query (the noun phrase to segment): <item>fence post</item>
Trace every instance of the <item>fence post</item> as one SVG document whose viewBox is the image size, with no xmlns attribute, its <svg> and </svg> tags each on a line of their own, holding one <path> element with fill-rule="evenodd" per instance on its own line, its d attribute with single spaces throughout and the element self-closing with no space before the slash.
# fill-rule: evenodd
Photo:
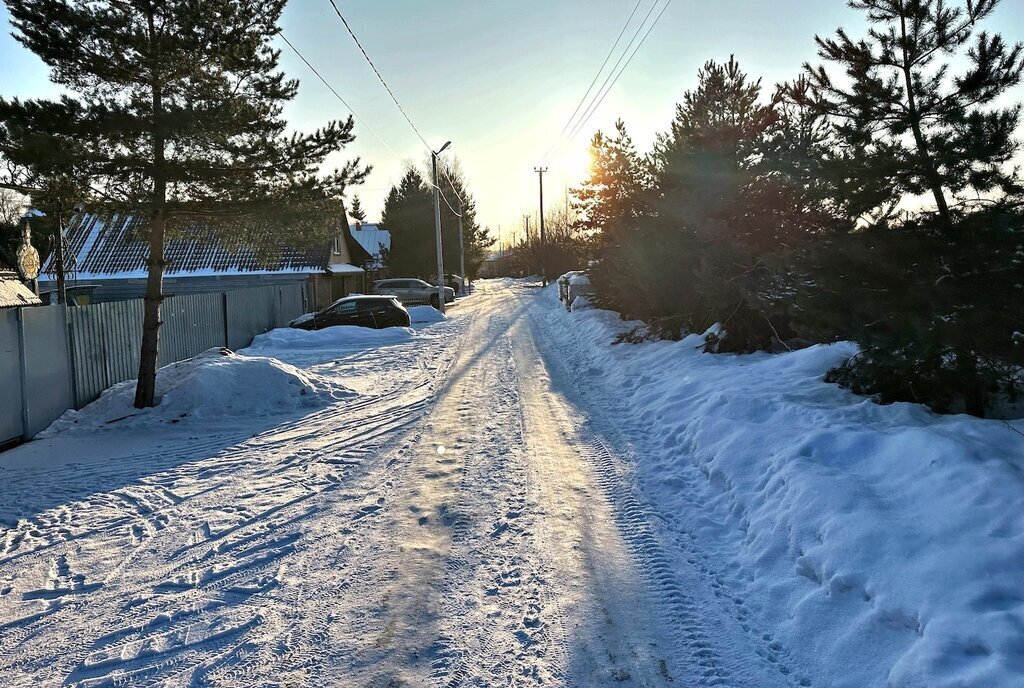
<svg viewBox="0 0 1024 688">
<path fill-rule="evenodd" d="M 224 348 L 230 348 L 230 340 L 229 336 L 230 330 L 229 323 L 228 300 L 228 296 L 227 292 L 221 292 L 221 298 L 224 323 Z"/>
<path fill-rule="evenodd" d="M 26 436 L 29 429 L 29 409 L 28 376 L 26 356 L 26 342 L 24 316 L 24 306 L 18 309 L 18 335 L 19 357 L 19 369 L 20 373 L 22 394 L 21 413 L 21 418 L 22 428 L 21 435 L 23 439 L 28 439 Z"/>
</svg>

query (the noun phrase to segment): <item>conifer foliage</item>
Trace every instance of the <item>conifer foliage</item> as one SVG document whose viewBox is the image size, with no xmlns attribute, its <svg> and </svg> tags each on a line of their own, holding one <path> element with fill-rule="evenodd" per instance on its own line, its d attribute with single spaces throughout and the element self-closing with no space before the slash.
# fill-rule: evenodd
<svg viewBox="0 0 1024 688">
<path fill-rule="evenodd" d="M 433 282 L 437 273 L 436 250 L 436 233 L 432 187 L 415 166 L 409 166 L 401 181 L 391 189 L 386 199 L 381 224 L 392 233 L 392 248 L 386 255 L 387 270 L 394 277 L 413 276 Z M 463 246 L 465 251 L 468 276 L 475 279 L 480 264 L 493 241 L 487 228 L 480 225 L 476 218 L 476 204 L 470 192 L 460 165 L 455 161 L 439 161 L 440 176 L 442 243 L 445 273 L 458 274 L 460 268 L 459 219 L 456 213 L 459 209 L 459 198 L 463 199 L 462 210 Z"/>
<path fill-rule="evenodd" d="M 295 97 L 299 85 L 278 71 L 279 53 L 271 45 L 285 0 L 6 0 L 17 39 L 51 68 L 51 79 L 69 93 L 56 101 L 0 100 L 0 152 L 15 169 L 24 188 L 44 189 L 63 178 L 79 198 L 110 209 L 145 215 L 148 221 L 149 270 L 136 407 L 153 406 L 154 399 L 165 237 L 197 222 L 217 231 L 228 244 L 273 232 L 294 244 L 329 238 L 342 212 L 341 197 L 347 186 L 360 182 L 368 171 L 355 160 L 328 175 L 319 172 L 326 157 L 353 141 L 353 121 L 330 122 L 310 135 L 289 134 L 281 115 L 283 104 Z"/>
<path fill-rule="evenodd" d="M 617 138 L 594 137 L 592 176 L 576 193 L 584 224 L 596 234 L 596 265 L 590 270 L 600 303 L 648 324 L 639 338 L 704 334 L 706 351 L 782 350 L 812 341 L 854 340 L 861 353 L 829 374 L 828 379 L 886 402 L 915 400 L 941 412 L 1001 413 L 1021 400 L 1024 387 L 1024 187 L 1014 161 L 1020 151 L 1021 105 L 1005 105 L 1006 94 L 1023 81 L 1024 48 L 982 28 L 1000 0 L 849 0 L 871 25 L 864 39 L 842 30 L 816 39 L 823 66 L 805 65 L 804 73 L 768 94 L 733 60 L 707 63 L 698 75 L 696 88 L 684 94 L 672 123 L 643 163 L 620 125 Z"/>
</svg>

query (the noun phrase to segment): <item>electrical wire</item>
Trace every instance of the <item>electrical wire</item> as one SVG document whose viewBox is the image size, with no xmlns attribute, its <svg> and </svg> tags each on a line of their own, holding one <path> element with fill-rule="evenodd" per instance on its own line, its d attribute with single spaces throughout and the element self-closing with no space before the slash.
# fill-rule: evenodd
<svg viewBox="0 0 1024 688">
<path fill-rule="evenodd" d="M 407 122 L 422 142 L 428 149 L 432 150 L 430 146 L 415 125 L 399 101 L 362 45 L 354 32 L 336 4 L 335 0 L 329 0 L 335 12 L 356 44 L 365 59 L 371 67 L 385 89 Z"/>
<path fill-rule="evenodd" d="M 288 46 L 306 65 L 319 79 L 338 100 L 348 109 L 350 113 L 390 151 L 397 157 L 400 157 L 396 151 L 364 120 L 356 112 L 352 107 L 309 61 L 287 38 L 283 32 L 279 31 L 279 35 Z"/>
<path fill-rule="evenodd" d="M 601 87 L 594 95 L 583 116 L 577 123 L 570 134 L 559 141 L 551 148 L 542 160 L 542 164 L 548 161 L 553 154 L 560 151 L 562 147 L 572 141 L 590 120 L 644 44 L 667 10 L 673 0 L 667 0 L 636 46 L 632 53 L 628 53 L 640 35 L 658 5 L 656 0 L 612 69 L 607 76 Z"/>
<path fill-rule="evenodd" d="M 433 155 L 433 150 L 404 108 L 361 43 L 334 0 L 329 0 L 332 7 L 367 62 L 410 127 L 429 152 Z M 432 180 L 427 183 L 439 191 L 439 196 L 452 213 L 459 217 L 463 216 L 454 210 L 441 189 Z M 448 180 L 456 197 L 462 202 L 450 178 Z M 447 178 L 447 172 L 441 171 Z"/>
<path fill-rule="evenodd" d="M 587 89 L 577 104 L 573 112 L 567 120 L 559 134 L 559 137 L 564 136 L 571 126 L 584 103 L 590 95 L 593 88 L 603 72 L 615 50 L 618 46 L 626 30 L 633 19 L 643 0 L 637 0 L 632 11 L 623 25 L 616 39 Z M 559 143 L 556 141 L 549 150 L 548 153 Z M 547 152 L 544 157 L 546 158 Z"/>
</svg>

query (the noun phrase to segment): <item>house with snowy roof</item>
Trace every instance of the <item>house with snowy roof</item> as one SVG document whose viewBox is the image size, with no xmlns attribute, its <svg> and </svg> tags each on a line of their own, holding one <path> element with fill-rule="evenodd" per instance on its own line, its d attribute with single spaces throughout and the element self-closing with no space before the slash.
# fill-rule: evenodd
<svg viewBox="0 0 1024 688">
<path fill-rule="evenodd" d="M 374 259 L 352 236 L 344 222 L 340 222 L 332 240 L 323 244 L 301 248 L 284 245 L 269 231 L 263 245 L 227 246 L 210 230 L 199 225 L 167 239 L 165 249 L 164 291 L 166 295 L 216 292 L 300 282 L 305 285 L 308 309 L 320 308 L 345 295 L 365 291 L 366 271 L 363 266 Z M 108 215 L 87 213 L 75 216 L 66 228 L 65 269 L 68 287 L 89 286 L 93 303 L 141 298 L 145 294 L 148 248 L 146 237 L 146 219 L 131 215 L 112 213 Z M 52 254 L 44 265 L 39 285 L 42 292 L 56 289 Z"/>
<path fill-rule="evenodd" d="M 392 239 L 390 231 L 378 224 L 357 223 L 350 225 L 350 233 L 355 240 L 370 256 L 370 260 L 362 266 L 366 269 L 370 281 L 384 277 L 386 269 L 386 253 L 391 250 Z"/>
</svg>

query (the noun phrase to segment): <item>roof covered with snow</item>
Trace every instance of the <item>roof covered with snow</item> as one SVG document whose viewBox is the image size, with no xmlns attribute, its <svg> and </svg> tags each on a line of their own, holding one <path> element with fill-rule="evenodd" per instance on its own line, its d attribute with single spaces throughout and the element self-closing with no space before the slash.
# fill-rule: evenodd
<svg viewBox="0 0 1024 688">
<path fill-rule="evenodd" d="M 383 252 L 391 249 L 391 235 L 390 231 L 377 224 L 358 223 L 350 225 L 350 234 L 363 249 L 372 256 L 372 263 L 369 267 L 373 269 L 381 269 L 384 265 Z"/>
<path fill-rule="evenodd" d="M 286 273 L 319 273 L 325 269 L 331 258 L 331 244 L 300 248 L 282 245 L 269 230 L 264 245 L 239 248 L 225 246 L 210 228 L 196 226 L 182 236 L 168 239 L 165 246 L 166 277 L 188 277 Z M 146 275 L 148 250 L 145 219 L 125 214 L 82 214 L 73 218 L 66 231 L 70 254 L 78 279 L 142 278 Z M 43 270 L 49 268 L 49 258 Z"/>
<path fill-rule="evenodd" d="M 0 308 L 7 308 L 41 304 L 40 299 L 20 281 L 14 272 L 0 269 Z"/>
</svg>

